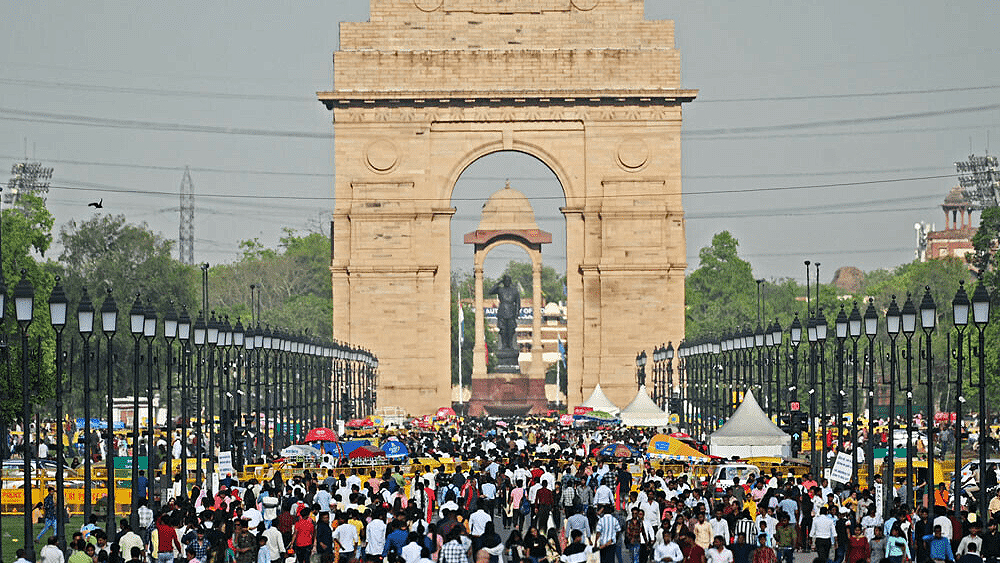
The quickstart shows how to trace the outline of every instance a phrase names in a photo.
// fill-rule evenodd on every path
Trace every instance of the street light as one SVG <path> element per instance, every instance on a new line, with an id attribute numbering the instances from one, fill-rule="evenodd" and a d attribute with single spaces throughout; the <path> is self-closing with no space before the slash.
<path id="1" fill-rule="evenodd" d="M 816 314 L 816 334 L 819 345 L 819 361 L 821 389 L 821 430 L 822 434 L 821 447 L 822 456 L 821 461 L 821 468 L 825 467 L 827 461 L 826 456 L 827 438 L 828 430 L 827 426 L 828 422 L 826 398 L 826 380 L 825 343 L 827 339 L 828 327 L 826 319 L 821 309 L 817 305 Z M 817 262 L 817 281 L 819 278 L 818 269 L 819 265 Z M 817 291 L 817 303 L 818 301 L 818 289 Z"/>
<path id="2" fill-rule="evenodd" d="M 110 288 L 108 288 L 106 296 L 101 308 L 102 331 L 107 340 L 106 366 L 107 388 L 107 438 L 105 451 L 107 500 L 108 506 L 107 513 L 106 530 L 109 537 L 115 537 L 115 499 L 114 454 L 112 450 L 114 441 L 113 404 L 113 390 L 114 386 L 112 341 L 117 329 L 117 321 L 118 309 Z"/>
<path id="3" fill-rule="evenodd" d="M 863 317 L 864 329 L 865 334 L 868 339 L 868 349 L 866 357 L 868 369 L 868 430 L 866 442 L 866 458 L 868 471 L 869 487 L 874 478 L 874 438 L 875 428 L 874 421 L 875 411 L 874 407 L 875 397 L 874 393 L 875 385 L 874 370 L 875 366 L 874 347 L 874 340 L 877 335 L 878 327 L 878 314 L 874 306 L 874 299 L 869 297 L 869 302 Z"/>
<path id="4" fill-rule="evenodd" d="M 153 406 L 154 374 L 153 365 L 153 345 L 157 332 L 157 316 L 151 304 L 147 301 L 147 305 L 144 309 L 143 336 L 147 343 L 147 356 L 146 360 L 147 370 L 147 441 L 146 445 L 147 463 L 147 478 L 145 495 L 149 502 L 153 500 L 152 490 L 155 480 L 154 470 L 158 467 L 158 463 L 154 463 L 157 450 L 155 436 L 155 416 Z"/>
<path id="5" fill-rule="evenodd" d="M 189 382 L 191 349 L 189 344 L 191 335 L 191 320 L 186 308 L 182 308 L 177 324 L 177 334 L 181 345 L 179 373 L 180 384 L 184 392 L 180 394 L 181 402 L 181 434 L 179 442 L 181 446 L 181 464 L 180 473 L 181 477 L 180 488 L 180 494 L 181 498 L 187 498 L 188 470 L 188 455 L 189 399 L 190 389 Z"/>
<path id="6" fill-rule="evenodd" d="M 165 315 L 163 324 L 167 355 L 166 360 L 166 404 L 167 412 L 165 428 L 166 440 L 166 460 L 164 473 L 168 477 L 167 481 L 172 488 L 174 480 L 172 466 L 173 457 L 174 423 L 172 398 L 174 385 L 173 364 L 173 342 L 177 336 L 179 320 L 171 300 L 170 307 Z"/>
<path id="7" fill-rule="evenodd" d="M 56 472 L 57 490 L 57 518 L 56 533 L 60 549 L 65 550 L 65 518 L 61 516 L 65 515 L 64 484 L 64 462 L 65 456 L 63 435 L 64 431 L 63 416 L 63 394 L 62 332 L 66 324 L 68 302 L 60 281 L 60 276 L 55 276 L 55 285 L 48 300 L 50 316 L 50 322 L 56 334 L 56 353 L 55 360 L 56 368 L 55 391 L 55 399 L 57 426 L 56 440 L 57 462 Z"/>
<path id="8" fill-rule="evenodd" d="M 20 269 L 21 279 L 15 287 L 13 294 L 15 305 L 16 320 L 21 333 L 22 419 L 23 442 L 23 467 L 24 509 L 23 516 L 25 557 L 30 561 L 34 560 L 34 538 L 31 514 L 33 506 L 31 493 L 32 487 L 32 446 L 30 442 L 30 427 L 31 419 L 30 396 L 33 388 L 29 381 L 27 331 L 32 320 L 33 310 L 34 288 L 28 280 L 26 269 Z M 61 514 L 57 517 L 62 518 Z"/>
<path id="9" fill-rule="evenodd" d="M 645 384 L 645 369 L 644 369 L 647 359 L 645 349 L 641 353 L 637 353 L 635 361 L 637 370 L 636 369 L 637 385 L 638 388 L 642 388 Z"/>
<path id="10" fill-rule="evenodd" d="M 133 436 L 131 462 L 131 505 L 130 524 L 133 530 L 138 529 L 138 500 L 139 496 L 138 487 L 138 466 L 139 438 L 140 434 L 139 427 L 139 403 L 138 399 L 140 374 L 139 373 L 141 361 L 140 356 L 140 340 L 143 333 L 145 318 L 144 309 L 141 302 L 139 293 L 137 293 L 130 312 L 130 331 L 134 339 L 133 374 L 133 413 L 132 432 Z"/>
<path id="11" fill-rule="evenodd" d="M 929 286 L 925 286 L 925 291 L 920 306 L 920 315 L 921 327 L 925 335 L 926 361 L 927 421 L 926 425 L 927 439 L 927 467 L 928 475 L 926 481 L 926 486 L 928 497 L 928 506 L 932 506 L 934 502 L 934 488 L 936 484 L 934 477 L 934 437 L 933 365 L 932 334 L 936 327 L 936 318 L 937 314 L 936 305 L 930 292 Z M 928 526 L 929 532 L 933 534 L 933 526 Z M 956 440 L 961 441 L 961 436 L 956 436 Z M 981 470 L 981 476 L 986 474 Z M 913 421 L 908 421 L 911 425 Z M 960 471 L 961 467 L 956 468 Z"/>
<path id="12" fill-rule="evenodd" d="M 969 323 L 970 302 L 964 287 L 965 280 L 960 280 L 958 290 L 952 302 L 953 323 L 958 332 L 957 348 L 954 352 L 956 360 L 956 376 L 955 380 L 957 400 L 955 404 L 956 412 L 956 423 L 955 458 L 954 467 L 962 468 L 962 451 L 963 443 L 961 435 L 963 424 L 963 406 L 965 399 L 963 391 L 964 363 L 964 331 Z M 954 492 L 954 506 L 956 513 L 960 513 L 962 492 L 959 485 Z"/>
<path id="13" fill-rule="evenodd" d="M 892 295 L 889 307 L 886 313 L 886 321 L 887 333 L 890 339 L 890 351 L 887 359 L 890 365 L 888 387 L 889 385 L 889 400 L 887 458 L 889 481 L 886 485 L 886 493 L 888 502 L 892 503 L 892 498 L 889 493 L 893 490 L 895 479 L 894 475 L 895 459 L 894 436 L 895 432 L 895 408 L 896 388 L 898 379 L 898 359 L 896 349 L 896 340 L 900 332 L 902 321 L 902 316 L 896 301 L 896 296 Z M 882 383 L 886 384 L 884 377 Z"/>
<path id="14" fill-rule="evenodd" d="M 837 366 L 836 398 L 837 414 L 836 428 L 837 430 L 837 452 L 846 451 L 843 444 L 844 440 L 843 424 L 844 404 L 846 393 L 844 389 L 844 343 L 849 333 L 848 318 L 842 303 L 835 321 L 835 335 L 837 343 L 835 354 Z"/>
<path id="15" fill-rule="evenodd" d="M 978 507 L 980 511 L 979 522 L 985 522 L 989 519 L 985 484 L 987 449 L 986 397 L 985 332 L 990 316 L 990 295 L 981 280 L 972 297 L 972 305 L 973 321 L 978 331 L 978 347 L 976 351 L 979 367 L 978 391 L 979 395 L 979 437 L 978 442 L 980 475 Z"/>
<path id="16" fill-rule="evenodd" d="M 862 317 L 856 301 L 848 318 L 848 331 L 852 341 L 852 380 L 853 386 L 851 435 L 852 453 L 852 481 L 858 485 L 858 469 L 857 465 L 858 439 L 858 404 L 859 400 L 858 391 L 859 386 L 858 361 L 858 341 L 862 333 Z"/>
<path id="17" fill-rule="evenodd" d="M 90 378 L 90 338 L 93 332 L 95 311 L 86 288 L 84 286 L 77 309 L 78 328 L 83 340 L 83 350 L 84 412 L 84 521 L 89 523 L 92 510 L 92 483 L 91 420 L 91 394 L 92 390 Z"/>
<path id="18" fill-rule="evenodd" d="M 917 312 L 909 292 L 901 312 L 902 316 L 902 329 L 906 342 L 906 347 L 904 359 L 906 360 L 906 410 L 907 414 L 906 427 L 907 444 L 906 450 L 907 481 L 905 502 L 912 505 L 915 497 L 913 478 L 913 408 L 912 358 L 912 337 L 916 329 Z M 928 432 L 930 431 L 930 421 L 926 421 Z"/>
<path id="19" fill-rule="evenodd" d="M 207 326 L 204 316 L 204 311 L 200 311 L 198 318 L 194 325 L 193 336 L 193 342 L 197 350 L 196 361 L 196 400 L 195 415 L 197 422 L 196 445 L 195 453 L 197 457 L 196 470 L 196 482 L 200 488 L 203 484 L 203 474 L 204 426 L 202 411 L 203 369 L 203 354 L 207 332 Z"/>

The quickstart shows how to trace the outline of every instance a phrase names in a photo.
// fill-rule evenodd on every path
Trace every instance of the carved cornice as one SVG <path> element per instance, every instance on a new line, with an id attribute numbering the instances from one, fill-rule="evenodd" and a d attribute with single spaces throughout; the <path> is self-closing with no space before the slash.
<path id="1" fill-rule="evenodd" d="M 484 123 L 513 122 L 578 121 L 591 122 L 672 122 L 680 125 L 682 117 L 677 104 L 661 105 L 573 106 L 541 106 L 535 105 L 513 106 L 479 106 L 475 107 L 429 106 L 418 107 L 394 106 L 334 107 L 334 122 L 347 123 L 424 123 L 447 122 L 480 122 Z"/>

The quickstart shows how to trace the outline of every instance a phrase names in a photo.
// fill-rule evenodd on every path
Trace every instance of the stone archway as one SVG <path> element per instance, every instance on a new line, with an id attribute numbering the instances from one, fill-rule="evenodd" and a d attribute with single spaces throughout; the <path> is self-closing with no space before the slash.
<path id="1" fill-rule="evenodd" d="M 426 413 L 450 402 L 450 243 L 451 193 L 461 172 L 480 156 L 504 150 L 522 151 L 543 161 L 558 177 L 566 197 L 568 321 L 568 402 L 576 405 L 599 383 L 612 400 L 625 403 L 634 395 L 634 351 L 662 340 L 679 341 L 683 336 L 685 248 L 680 175 L 681 104 L 695 98 L 697 91 L 680 89 L 679 54 L 674 46 L 672 21 L 645 21 L 642 2 L 630 0 L 371 0 L 370 22 L 341 24 L 341 49 L 334 54 L 334 91 L 318 93 L 320 99 L 333 113 L 336 168 L 332 271 L 335 337 L 374 349 L 380 357 L 380 404 L 402 406 L 413 413 Z"/>

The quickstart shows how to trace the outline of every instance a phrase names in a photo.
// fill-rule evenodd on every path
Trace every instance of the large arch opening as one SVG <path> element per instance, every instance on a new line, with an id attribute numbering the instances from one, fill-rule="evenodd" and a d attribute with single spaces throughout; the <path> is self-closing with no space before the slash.
<path id="1" fill-rule="evenodd" d="M 504 275 L 509 274 L 521 297 L 521 306 L 516 329 L 519 363 L 523 372 L 540 372 L 545 380 L 544 396 L 549 406 L 566 405 L 566 365 L 561 351 L 566 349 L 567 312 L 566 307 L 566 220 L 561 210 L 566 200 L 562 183 L 553 168 L 541 159 L 525 152 L 511 150 L 490 152 L 484 148 L 484 154 L 471 154 L 468 162 L 463 163 L 451 193 L 451 202 L 455 210 L 450 227 L 452 301 L 453 305 L 452 380 L 452 399 L 465 404 L 473 395 L 471 374 L 477 364 L 476 355 L 485 353 L 485 361 L 478 364 L 479 371 L 492 371 L 497 361 L 496 296 L 487 294 Z M 519 204 L 530 205 L 535 229 L 551 234 L 551 244 L 536 247 L 540 253 L 516 237 L 497 239 L 479 251 L 478 264 L 481 269 L 483 300 L 482 322 L 485 350 L 476 348 L 476 249 L 465 240 L 466 235 L 484 229 L 515 229 L 532 226 L 485 217 L 487 201 L 495 194 L 502 196 L 501 190 L 524 194 Z M 540 270 L 534 280 L 533 261 Z M 535 290 L 540 290 L 541 299 L 535 300 Z M 462 335 L 460 347 L 458 334 Z"/>

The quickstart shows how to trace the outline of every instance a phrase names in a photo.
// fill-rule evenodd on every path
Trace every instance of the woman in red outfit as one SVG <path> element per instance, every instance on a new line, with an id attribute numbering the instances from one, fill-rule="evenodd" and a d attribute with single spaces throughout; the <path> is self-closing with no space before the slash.
<path id="1" fill-rule="evenodd" d="M 855 524 L 852 535 L 848 538 L 848 545 L 845 563 L 856 563 L 859 561 L 868 562 L 871 555 L 870 546 L 861 526 Z"/>

